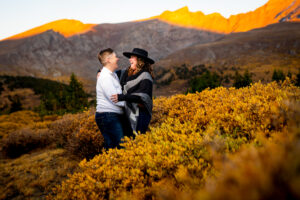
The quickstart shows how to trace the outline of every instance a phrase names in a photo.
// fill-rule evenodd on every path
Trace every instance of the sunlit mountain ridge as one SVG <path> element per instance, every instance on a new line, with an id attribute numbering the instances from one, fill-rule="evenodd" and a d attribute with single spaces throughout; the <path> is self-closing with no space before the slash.
<path id="1" fill-rule="evenodd" d="M 223 17 L 220 13 L 214 13 L 206 15 L 202 11 L 190 12 L 188 7 L 186 6 L 175 11 L 166 11 L 159 15 L 137 21 L 142 21 L 156 19 L 175 25 L 191 28 L 201 29 L 209 31 L 221 33 L 244 32 L 256 28 L 260 28 L 275 23 L 287 21 L 293 22 L 300 21 L 300 0 L 269 0 L 266 4 L 252 11 L 235 15 L 232 15 L 228 18 Z M 61 34 L 66 37 L 69 37 L 78 34 L 82 34 L 92 30 L 98 24 L 85 24 L 77 20 L 66 19 L 62 19 L 45 24 L 21 33 L 12 36 L 5 39 L 19 39 L 39 34 L 48 30 L 52 30 Z"/>
<path id="2" fill-rule="evenodd" d="M 228 19 L 224 17 L 218 13 L 214 13 L 206 15 L 200 11 L 196 12 L 190 12 L 188 7 L 184 7 L 175 11 L 166 11 L 161 14 L 157 16 L 151 17 L 144 20 L 153 19 L 157 19 L 176 25 L 193 28 L 208 30 L 221 33 L 244 32 L 255 28 L 259 28 L 275 23 L 287 21 L 293 22 L 294 21 L 300 21 L 300 0 L 269 0 L 266 4 L 260 7 L 253 11 L 248 12 L 235 15 L 231 15 Z"/>
<path id="3" fill-rule="evenodd" d="M 15 35 L 7 38 L 5 39 L 18 39 L 33 36 L 44 32 L 48 30 L 52 30 L 61 34 L 66 37 L 69 37 L 78 34 L 80 34 L 93 30 L 93 27 L 97 24 L 85 24 L 77 20 L 67 19 L 60 19 L 62 20 L 58 20 L 45 24 L 29 30 Z"/>

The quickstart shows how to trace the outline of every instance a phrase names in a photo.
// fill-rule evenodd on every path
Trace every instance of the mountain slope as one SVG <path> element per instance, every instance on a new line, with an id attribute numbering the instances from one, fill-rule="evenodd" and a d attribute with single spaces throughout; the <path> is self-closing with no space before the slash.
<path id="1" fill-rule="evenodd" d="M 124 67 L 128 66 L 128 62 L 121 53 L 125 51 L 130 51 L 135 47 L 141 47 L 149 50 L 149 55 L 157 61 L 175 51 L 196 44 L 210 42 L 223 36 L 220 34 L 200 30 L 184 28 L 172 25 L 156 20 L 141 22 L 132 22 L 116 24 L 101 24 L 93 27 L 93 31 L 86 32 L 86 33 L 69 37 L 65 37 L 59 33 L 49 30 L 43 33 L 33 36 L 17 40 L 5 40 L 0 43 L 0 72 L 5 73 L 19 75 L 46 76 L 55 77 L 69 75 L 72 71 L 81 77 L 84 77 L 90 80 L 94 80 L 96 71 L 99 66 L 97 55 L 100 49 L 110 47 L 114 49 L 120 57 L 120 66 Z"/>
<path id="2" fill-rule="evenodd" d="M 254 11 L 236 15 L 232 15 L 227 19 L 218 13 L 208 14 L 210 15 L 205 15 L 201 12 L 190 12 L 187 6 L 173 12 L 167 11 L 158 16 L 152 17 L 149 19 L 158 19 L 169 23 L 178 25 L 186 27 L 190 27 L 207 30 L 221 32 L 221 33 L 242 32 L 247 31 L 255 28 L 259 28 L 274 23 L 286 21 L 300 21 L 300 0 L 270 0 L 263 6 L 258 8 Z"/>
<path id="3" fill-rule="evenodd" d="M 122 56 L 122 52 L 131 50 L 135 47 L 140 47 L 148 50 L 150 55 L 157 63 L 156 67 L 168 68 L 185 63 L 189 65 L 200 64 L 210 65 L 220 68 L 225 67 L 254 66 L 258 69 L 260 65 L 276 64 L 286 66 L 291 66 L 298 54 L 299 41 L 297 36 L 299 27 L 296 23 L 284 23 L 284 21 L 299 21 L 299 0 L 270 0 L 268 3 L 252 12 L 232 16 L 227 20 L 218 13 L 206 15 L 200 12 L 193 13 L 189 12 L 187 7 L 174 12 L 167 11 L 155 19 L 143 21 L 114 24 L 85 25 L 75 20 L 61 20 L 41 26 L 7 40 L 0 41 L 0 74 L 19 75 L 27 75 L 55 79 L 68 78 L 72 72 L 88 81 L 94 90 L 95 74 L 100 65 L 96 55 L 100 49 L 111 47 L 116 51 L 120 58 L 119 66 L 123 68 L 129 65 L 127 59 Z M 245 32 L 245 35 L 235 34 L 224 35 L 226 33 L 246 31 L 251 28 L 260 27 L 280 21 L 278 25 L 268 27 L 262 31 L 256 30 Z"/>
<path id="4" fill-rule="evenodd" d="M 198 44 L 175 52 L 156 63 L 155 67 L 160 73 L 173 69 L 178 66 L 186 65 L 191 68 L 191 67 L 199 65 L 211 66 L 209 70 L 216 71 L 222 74 L 234 74 L 235 70 L 241 71 L 248 70 L 256 76 L 252 77 L 255 81 L 260 80 L 270 81 L 273 70 L 280 68 L 286 73 L 289 71 L 296 74 L 300 68 L 300 23 L 294 22 L 279 23 L 270 25 L 266 27 L 249 31 L 248 32 L 236 33 L 224 36 L 223 38 L 213 42 L 204 44 Z"/>

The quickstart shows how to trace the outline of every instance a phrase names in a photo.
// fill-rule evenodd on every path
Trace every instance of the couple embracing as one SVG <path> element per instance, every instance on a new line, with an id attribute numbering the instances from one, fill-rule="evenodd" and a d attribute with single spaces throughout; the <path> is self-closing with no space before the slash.
<path id="1" fill-rule="evenodd" d="M 110 148 L 120 148 L 121 139 L 125 136 L 134 136 L 133 133 L 145 133 L 149 125 L 151 119 L 153 102 L 152 101 L 153 77 L 152 69 L 151 65 L 155 62 L 150 58 L 148 56 L 148 52 L 142 49 L 135 48 L 130 52 L 124 52 L 123 55 L 129 58 L 130 65 L 127 69 L 117 70 L 118 66 L 117 62 L 119 59 L 116 54 L 112 49 L 108 48 L 103 50 L 98 54 L 98 58 L 103 67 L 97 79 L 96 91 L 97 95 L 97 102 L 95 118 L 97 124 L 104 138 L 104 147 L 107 151 Z"/>

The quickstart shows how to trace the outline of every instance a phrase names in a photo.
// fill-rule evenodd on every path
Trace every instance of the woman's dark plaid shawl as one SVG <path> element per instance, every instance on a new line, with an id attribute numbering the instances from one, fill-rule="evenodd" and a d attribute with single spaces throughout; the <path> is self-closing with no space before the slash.
<path id="1" fill-rule="evenodd" d="M 151 90 L 151 94 L 149 94 L 149 90 L 145 89 L 147 88 L 137 87 L 142 81 L 144 81 L 144 85 L 151 84 L 153 84 L 153 80 L 149 72 L 144 71 L 137 77 L 136 78 L 125 83 L 123 87 L 123 94 L 125 95 L 127 94 L 139 96 L 142 99 L 143 103 L 150 115 L 152 115 L 153 102 L 152 101 L 152 92 Z M 139 116 L 139 110 L 138 103 L 135 103 L 126 101 L 125 106 L 125 111 L 130 123 L 133 130 L 136 131 L 137 124 L 137 120 Z M 126 70 L 122 70 L 120 77 L 121 81 L 125 71 Z M 137 89 L 132 90 L 132 88 L 136 88 Z M 130 93 L 127 92 L 130 91 Z"/>

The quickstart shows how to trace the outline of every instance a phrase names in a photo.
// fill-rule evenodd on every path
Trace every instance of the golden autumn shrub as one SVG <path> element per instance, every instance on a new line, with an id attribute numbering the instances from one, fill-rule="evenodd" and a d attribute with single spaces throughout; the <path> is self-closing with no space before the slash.
<path id="1" fill-rule="evenodd" d="M 3 138 L 5 138 L 9 133 L 21 128 L 24 127 L 32 125 L 35 123 L 40 122 L 42 121 L 38 114 L 34 112 L 30 111 L 19 111 L 6 115 L 0 115 L 0 139 Z"/>
<path id="2" fill-rule="evenodd" d="M 197 191 L 207 186 L 209 180 L 213 180 L 221 176 L 223 172 L 218 165 L 217 161 L 221 162 L 230 155 L 239 155 L 243 148 L 251 147 L 261 149 L 267 148 L 262 141 L 267 140 L 276 144 L 276 137 L 286 131 L 289 119 L 288 115 L 294 108 L 288 105 L 294 102 L 299 102 L 300 96 L 300 90 L 287 81 L 280 85 L 274 82 L 266 85 L 259 83 L 254 84 L 250 87 L 238 89 L 231 88 L 227 89 L 222 87 L 211 90 L 206 90 L 200 93 L 184 95 L 176 95 L 172 97 L 155 99 L 151 131 L 143 135 L 139 135 L 134 139 L 125 138 L 124 149 L 112 149 L 97 156 L 89 161 L 83 160 L 80 164 L 81 171 L 72 175 L 55 189 L 55 195 L 49 198 L 62 199 L 169 199 L 167 194 L 169 190 L 176 198 L 176 192 L 185 191 Z M 161 192 L 157 192 L 156 188 L 161 188 Z M 245 164 L 247 167 L 246 159 L 242 159 Z M 163 189 L 168 187 L 172 189 Z"/>
<path id="3" fill-rule="evenodd" d="M 49 125 L 49 131 L 51 135 L 53 135 L 55 143 L 57 147 L 65 147 L 68 143 L 69 139 L 72 137 L 73 133 L 74 132 L 79 128 L 80 122 L 86 120 L 84 114 L 80 113 L 78 114 L 68 114 L 64 115 L 61 119 L 57 120 L 50 124 Z"/>
<path id="4" fill-rule="evenodd" d="M 272 139 L 268 139 L 262 136 L 259 140 L 263 146 L 258 148 L 256 143 L 245 145 L 237 153 L 233 154 L 214 156 L 214 165 L 217 170 L 219 175 L 213 178 L 207 179 L 204 187 L 199 188 L 193 181 L 194 177 L 186 173 L 183 184 L 179 187 L 170 180 L 163 180 L 153 186 L 154 199 L 159 199 L 163 200 L 172 199 L 176 200 L 183 199 L 191 199 L 196 200 L 205 199 L 209 200 L 234 199 L 256 200 L 263 199 L 300 199 L 300 174 L 299 170 L 300 166 L 300 136 L 300 102 L 288 106 L 294 106 L 296 112 L 292 112 L 285 113 L 285 119 L 287 119 L 288 126 L 283 131 L 273 135 Z M 135 199 L 133 196 L 131 199 Z"/>
<path id="5" fill-rule="evenodd" d="M 31 129 L 27 128 L 24 128 L 11 133 L 1 141 L 1 152 L 6 156 L 12 158 L 18 157 L 23 154 L 30 152 L 32 150 L 45 147 L 53 142 L 53 137 L 49 134 L 47 129 L 42 129 L 35 131 Z"/>
<path id="6" fill-rule="evenodd" d="M 22 110 L 24 111 L 19 111 L 6 115 L 0 115 L 0 139 L 4 138 L 9 135 L 9 133 L 13 132 L 19 129 L 26 128 L 34 129 L 35 130 L 48 128 L 49 124 L 58 119 L 59 119 L 59 116 L 55 115 L 44 116 L 43 118 L 40 117 L 38 113 L 32 111 L 26 110 Z"/>
<path id="7" fill-rule="evenodd" d="M 93 109 L 90 111 L 85 111 L 83 115 L 84 115 L 83 119 L 79 122 L 79 125 L 77 129 L 73 131 L 72 135 L 73 136 L 68 139 L 68 143 L 66 149 L 71 153 L 81 158 L 85 158 L 89 159 L 100 153 L 102 151 L 104 139 L 99 130 L 95 121 L 95 112 Z"/>
<path id="8" fill-rule="evenodd" d="M 37 148 L 42 148 L 53 143 L 55 147 L 61 148 L 65 148 L 67 152 L 81 158 L 91 158 L 95 155 L 101 152 L 103 145 L 103 138 L 95 122 L 94 115 L 95 110 L 91 109 L 91 110 L 76 114 L 67 114 L 60 118 L 56 116 L 47 116 L 42 119 L 36 113 L 29 111 L 24 111 L 13 113 L 9 115 L 0 116 L 1 118 L 1 125 L 0 129 L 3 130 L 5 135 L 0 142 L 0 151 L 5 155 L 9 157 L 17 157 L 21 155 Z"/>
<path id="9" fill-rule="evenodd" d="M 49 132 L 54 138 L 55 143 L 57 147 L 61 147 L 67 149 L 67 152 L 81 158 L 91 158 L 96 155 L 100 153 L 103 147 L 103 138 L 96 124 L 94 116 L 96 112 L 92 108 L 91 110 L 76 114 L 69 114 L 65 115 L 60 119 L 56 121 L 49 125 Z"/>

